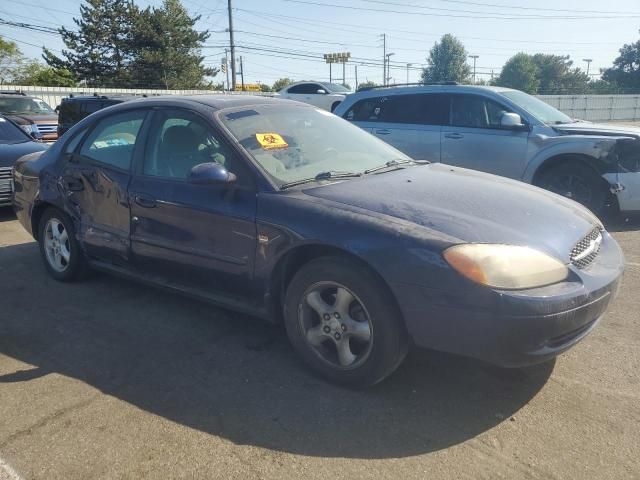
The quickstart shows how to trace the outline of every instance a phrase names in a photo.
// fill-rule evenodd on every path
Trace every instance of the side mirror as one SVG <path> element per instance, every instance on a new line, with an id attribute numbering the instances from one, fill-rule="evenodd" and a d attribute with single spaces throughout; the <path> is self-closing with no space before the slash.
<path id="1" fill-rule="evenodd" d="M 522 121 L 521 117 L 516 113 L 504 113 L 501 118 L 500 122 L 501 128 L 515 130 L 523 130 L 528 128 Z"/>
<path id="2" fill-rule="evenodd" d="M 318 89 L 316 92 L 317 94 L 321 94 L 323 95 L 327 93 L 326 90 L 322 89 Z"/>
<path id="3" fill-rule="evenodd" d="M 209 162 L 196 165 L 191 170 L 188 177 L 188 181 L 193 184 L 200 185 L 210 185 L 217 184 L 232 183 L 236 181 L 236 175 L 226 170 L 226 168 L 219 164 L 214 162 Z"/>

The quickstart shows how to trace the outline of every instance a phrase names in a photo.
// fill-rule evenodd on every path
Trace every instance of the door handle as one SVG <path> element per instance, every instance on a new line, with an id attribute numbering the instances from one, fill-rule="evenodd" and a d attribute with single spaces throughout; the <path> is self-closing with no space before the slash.
<path id="1" fill-rule="evenodd" d="M 377 129 L 375 132 L 376 134 L 381 135 L 387 135 L 391 134 L 391 131 L 387 129 Z"/>
<path id="2" fill-rule="evenodd" d="M 444 136 L 449 139 L 462 139 L 464 136 L 462 134 L 458 133 L 446 133 Z"/>
<path id="3" fill-rule="evenodd" d="M 71 192 L 78 192 L 84 190 L 84 184 L 81 178 L 76 177 L 71 175 L 63 176 L 63 181 L 65 188 Z"/>
<path id="4" fill-rule="evenodd" d="M 136 203 L 140 206 L 144 208 L 155 208 L 157 205 L 156 199 L 146 194 L 134 194 L 134 199 Z"/>

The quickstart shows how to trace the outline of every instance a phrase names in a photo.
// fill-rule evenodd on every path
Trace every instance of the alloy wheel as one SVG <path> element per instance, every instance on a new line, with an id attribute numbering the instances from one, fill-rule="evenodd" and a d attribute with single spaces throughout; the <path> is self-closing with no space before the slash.
<path id="1" fill-rule="evenodd" d="M 50 218 L 45 227 L 44 234 L 44 247 L 47 260 L 52 269 L 58 272 L 62 273 L 69 267 L 71 256 L 70 242 L 67 230 L 62 222 L 55 218 Z"/>

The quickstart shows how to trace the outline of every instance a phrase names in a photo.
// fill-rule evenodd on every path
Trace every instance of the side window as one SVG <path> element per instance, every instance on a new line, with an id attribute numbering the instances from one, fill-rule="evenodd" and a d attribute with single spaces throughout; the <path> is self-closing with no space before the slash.
<path id="1" fill-rule="evenodd" d="M 300 94 L 304 93 L 304 86 L 307 84 L 300 84 L 290 87 L 287 91 L 287 93 L 292 94 Z"/>
<path id="2" fill-rule="evenodd" d="M 317 94 L 317 91 L 321 89 L 326 91 L 326 88 L 318 84 L 307 84 L 305 87 L 305 92 L 303 93 L 310 94 Z"/>
<path id="3" fill-rule="evenodd" d="M 380 118 L 382 111 L 382 99 L 373 97 L 361 100 L 353 104 L 346 112 L 343 117 L 347 120 L 351 121 L 370 122 L 376 122 L 381 121 Z"/>
<path id="4" fill-rule="evenodd" d="M 137 137 L 147 112 L 139 111 L 127 112 L 110 116 L 100 120 L 94 129 L 82 145 L 80 152 L 82 156 L 106 165 L 125 170 L 130 169 L 134 149 Z"/>
<path id="5" fill-rule="evenodd" d="M 195 166 L 203 163 L 214 162 L 218 163 L 237 175 L 239 181 L 247 175 L 239 171 L 241 167 L 231 149 L 221 141 L 220 137 L 206 122 L 196 115 L 187 111 L 175 110 L 166 110 L 158 113 L 159 118 L 154 121 L 153 132 L 149 142 L 144 161 L 143 170 L 143 175 L 186 180 L 191 170 Z"/>
<path id="6" fill-rule="evenodd" d="M 470 95 L 456 95 L 452 97 L 451 114 L 451 125 L 456 126 L 478 128 L 500 128 L 500 121 L 502 114 L 508 112 L 508 110 L 492 100 L 480 96 Z"/>
<path id="7" fill-rule="evenodd" d="M 74 137 L 69 141 L 65 147 L 64 152 L 66 154 L 72 154 L 76 149 L 78 145 L 86 133 L 88 128 L 84 128 L 84 129 L 74 135 Z"/>
<path id="8" fill-rule="evenodd" d="M 407 95 L 396 95 L 388 97 L 381 114 L 383 122 L 406 124 L 439 125 L 445 124 L 448 116 L 448 105 L 447 96 L 440 94 L 411 94 Z"/>

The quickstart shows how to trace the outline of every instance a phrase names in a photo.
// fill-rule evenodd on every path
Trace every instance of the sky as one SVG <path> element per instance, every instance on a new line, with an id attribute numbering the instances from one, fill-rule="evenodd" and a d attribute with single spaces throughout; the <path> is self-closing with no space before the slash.
<path id="1" fill-rule="evenodd" d="M 496 76 L 507 59 L 518 52 L 569 55 L 576 65 L 586 70 L 585 58 L 591 58 L 590 71 L 596 79 L 600 69 L 610 67 L 622 45 L 640 40 L 640 0 L 612 0 L 608 2 L 589 0 L 511 0 L 350 0 L 231 0 L 237 49 L 236 57 L 243 57 L 245 83 L 272 83 L 280 77 L 329 81 L 329 67 L 323 60 L 323 53 L 351 52 L 351 61 L 345 66 L 345 82 L 354 86 L 357 66 L 358 83 L 369 80 L 382 83 L 383 33 L 386 37 L 386 53 L 392 53 L 390 75 L 393 83 L 418 82 L 430 48 L 443 34 L 451 33 L 462 41 L 470 55 L 477 55 L 476 70 L 478 78 L 489 79 L 493 71 Z M 0 0 L 0 19 L 52 27 L 66 26 L 73 28 L 73 17 L 79 15 L 79 1 L 66 0 Z M 195 28 L 210 31 L 211 35 L 202 51 L 207 65 L 218 66 L 229 43 L 227 0 L 181 0 L 191 15 L 202 15 Z M 65 48 L 59 36 L 0 25 L 0 35 L 16 42 L 27 57 L 40 58 L 43 44 L 57 52 Z M 332 80 L 342 82 L 342 65 L 334 65 Z M 162 0 L 134 0 L 140 6 L 159 6 Z"/>

